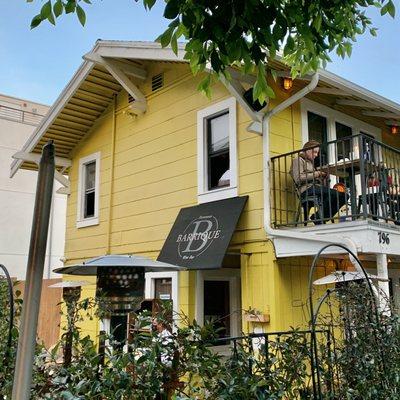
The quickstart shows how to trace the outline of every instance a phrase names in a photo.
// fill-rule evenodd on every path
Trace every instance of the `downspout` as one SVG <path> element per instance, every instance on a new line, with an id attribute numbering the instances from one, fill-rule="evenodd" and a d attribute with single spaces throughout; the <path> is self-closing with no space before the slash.
<path id="1" fill-rule="evenodd" d="M 304 240 L 304 232 L 299 232 L 288 230 L 279 230 L 272 227 L 270 215 L 271 194 L 270 181 L 270 141 L 269 124 L 271 117 L 281 112 L 295 103 L 315 89 L 319 81 L 319 74 L 315 73 L 308 85 L 263 115 L 262 122 L 263 151 L 264 157 L 263 178 L 264 184 L 264 230 L 271 239 L 278 237 L 298 239 Z M 342 238 L 332 235 L 327 234 L 319 236 L 311 233 L 307 235 L 307 240 L 326 243 L 338 243 L 343 244 L 343 241 L 357 256 L 357 248 L 354 242 L 347 238 Z M 356 262 L 351 257 L 351 261 L 359 272 L 360 268 Z"/>
<path id="2" fill-rule="evenodd" d="M 114 94 L 113 103 L 113 114 L 112 121 L 111 144 L 110 176 L 109 195 L 108 219 L 107 234 L 107 239 L 106 254 L 110 254 L 111 246 L 111 236 L 112 202 L 114 174 L 115 145 L 116 125 L 116 117 L 117 99 Z"/>

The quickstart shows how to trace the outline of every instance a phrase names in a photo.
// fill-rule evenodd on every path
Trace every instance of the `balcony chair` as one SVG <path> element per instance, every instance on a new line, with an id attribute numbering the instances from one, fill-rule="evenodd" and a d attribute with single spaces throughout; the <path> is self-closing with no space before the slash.
<path id="1" fill-rule="evenodd" d="M 317 225 L 323 223 L 323 213 L 322 211 L 323 207 L 321 198 L 317 195 L 313 196 L 309 196 L 306 198 L 302 198 L 300 192 L 296 186 L 296 192 L 298 200 L 298 206 L 295 217 L 296 227 L 301 221 L 301 214 L 303 214 L 303 222 L 304 226 L 307 226 L 308 222 L 312 222 Z M 310 217 L 309 213 L 312 208 L 314 209 L 314 212 Z"/>
<path id="2" fill-rule="evenodd" d="M 377 177 L 369 176 L 367 182 L 366 204 L 368 208 L 373 220 L 383 219 L 387 222 L 390 217 L 394 221 L 396 225 L 400 225 L 400 198 L 399 194 L 391 194 L 391 190 L 394 188 L 392 179 L 387 168 L 380 168 L 376 171 Z M 357 213 L 360 214 L 362 205 L 362 195 L 358 195 L 358 209 Z"/>

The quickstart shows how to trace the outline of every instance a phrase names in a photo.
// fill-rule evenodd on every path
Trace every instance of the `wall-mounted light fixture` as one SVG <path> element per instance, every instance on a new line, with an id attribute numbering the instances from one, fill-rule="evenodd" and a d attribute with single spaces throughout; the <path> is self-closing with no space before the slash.
<path id="1" fill-rule="evenodd" d="M 282 85 L 284 90 L 289 91 L 292 89 L 293 85 L 293 79 L 290 77 L 283 77 L 282 80 Z"/>
<path id="2" fill-rule="evenodd" d="M 400 127 L 397 125 L 391 125 L 391 132 L 393 135 L 398 134 L 400 133 Z"/>

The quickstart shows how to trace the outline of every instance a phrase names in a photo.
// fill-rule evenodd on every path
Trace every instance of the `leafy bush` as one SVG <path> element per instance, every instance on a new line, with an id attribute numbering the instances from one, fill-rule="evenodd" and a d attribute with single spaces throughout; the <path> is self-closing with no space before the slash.
<path id="1" fill-rule="evenodd" d="M 309 331 L 294 330 L 284 333 L 272 333 L 246 336 L 232 340 L 229 354 L 216 353 L 214 344 L 227 344 L 219 339 L 211 326 L 200 326 L 183 315 L 178 324 L 172 327 L 166 337 L 157 332 L 143 330 L 151 324 L 151 316 L 144 314 L 137 316 L 131 342 L 124 347 L 117 345 L 112 335 L 99 338 L 108 342 L 104 356 L 99 353 L 97 344 L 76 327 L 80 319 L 91 318 L 100 311 L 95 300 L 74 301 L 67 309 L 68 329 L 58 344 L 50 350 L 38 345 L 35 359 L 31 398 L 36 399 L 72 400 L 89 399 L 123 399 L 127 400 L 152 399 L 250 399 L 399 399 L 400 381 L 400 320 L 393 312 L 377 312 L 375 304 L 364 285 L 347 285 L 332 292 L 328 298 L 326 312 L 318 318 L 318 356 L 314 370 L 310 362 L 312 356 Z M 13 370 L 18 333 L 15 327 L 10 358 L 0 357 L 0 393 L 3 398 L 11 398 Z M 6 324 L 0 323 L 0 350 L 4 355 L 6 339 Z M 71 361 L 65 362 L 65 349 L 68 339 L 72 342 Z M 17 317 L 21 308 L 18 300 Z M 161 314 L 156 320 L 164 321 Z M 0 296 L 4 295 L 0 286 Z"/>

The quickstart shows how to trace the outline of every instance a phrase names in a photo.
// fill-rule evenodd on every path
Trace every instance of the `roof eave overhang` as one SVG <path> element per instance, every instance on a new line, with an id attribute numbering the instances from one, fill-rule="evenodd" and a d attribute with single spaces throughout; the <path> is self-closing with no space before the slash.
<path id="1" fill-rule="evenodd" d="M 160 44 L 149 42 L 111 41 L 98 40 L 93 48 L 91 52 L 101 57 L 106 58 L 157 61 L 188 62 L 184 58 L 184 44 L 178 44 L 178 54 L 176 55 L 171 48 L 162 48 Z M 54 122 L 72 97 L 97 63 L 89 60 L 85 60 L 78 69 L 71 80 L 61 93 L 40 124 L 31 136 L 26 142 L 21 150 L 27 153 L 32 151 Z M 394 115 L 395 120 L 400 120 L 400 105 L 334 74 L 325 70 L 319 70 L 320 81 L 340 90 L 346 95 L 353 96 L 363 101 L 366 101 Z M 13 177 L 22 164 L 24 160 L 18 159 L 12 162 L 11 167 L 10 176 Z M 282 64 L 282 68 L 286 68 L 283 62 L 278 60 Z"/>
<path id="2" fill-rule="evenodd" d="M 357 97 L 362 100 L 364 100 L 388 111 L 395 114 L 400 116 L 400 104 L 397 103 L 366 89 L 335 74 L 325 70 L 319 70 L 320 77 L 320 81 L 340 89 L 344 92 Z"/>
<path id="3" fill-rule="evenodd" d="M 63 90 L 55 102 L 39 125 L 25 143 L 21 150 L 28 153 L 32 151 L 40 139 L 55 120 L 60 112 L 79 87 L 81 83 L 91 71 L 94 66 L 94 63 L 89 61 L 84 61 L 78 69 L 71 80 Z M 20 159 L 15 159 L 11 164 L 10 177 L 12 178 L 21 166 L 24 161 Z"/>
<path id="4" fill-rule="evenodd" d="M 160 44 L 149 42 L 110 41 L 98 40 L 93 48 L 91 52 L 105 58 L 122 58 L 139 60 L 170 61 L 187 62 L 184 58 L 184 44 L 178 44 L 178 56 L 173 52 L 171 48 L 162 48 Z M 28 153 L 32 151 L 65 107 L 96 64 L 95 62 L 89 60 L 85 60 L 78 69 L 68 84 L 61 93 L 39 125 L 25 143 L 21 150 L 23 152 Z M 10 169 L 10 177 L 13 177 L 24 162 L 22 159 L 16 159 L 12 161 Z"/>

